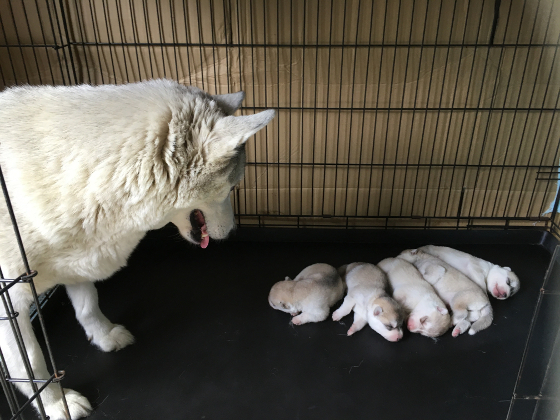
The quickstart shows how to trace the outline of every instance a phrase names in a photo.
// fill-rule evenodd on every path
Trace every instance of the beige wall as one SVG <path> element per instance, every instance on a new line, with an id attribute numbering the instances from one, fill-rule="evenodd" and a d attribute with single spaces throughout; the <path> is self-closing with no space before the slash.
<path id="1" fill-rule="evenodd" d="M 0 45 L 15 45 L 10 48 L 0 47 L 0 83 L 121 83 L 155 77 L 167 77 L 217 93 L 244 89 L 247 94 L 244 113 L 267 107 L 280 107 L 278 118 L 249 144 L 247 173 L 234 204 L 239 214 L 318 216 L 299 220 L 304 225 L 425 226 L 425 217 L 536 218 L 547 208 L 556 190 L 556 182 L 536 178 L 556 178 L 560 124 L 557 113 L 560 79 L 556 46 L 560 33 L 560 4 L 551 0 L 502 1 L 493 47 L 489 45 L 494 16 L 494 1 L 338 1 L 302 1 L 224 0 L 202 1 L 161 1 L 117 0 L 65 1 L 65 27 L 58 1 L 47 8 L 43 2 L 0 0 Z M 261 223 L 294 224 L 295 218 L 262 217 Z M 429 226 L 457 226 L 456 220 L 432 219 Z M 476 220 L 474 224 L 502 224 L 497 220 Z M 57 49 L 41 45 L 64 45 L 70 40 L 73 46 Z M 511 221 L 511 224 L 534 224 L 536 220 Z M 363 218 L 367 216 L 391 217 L 390 221 Z M 256 218 L 244 217 L 242 222 L 255 223 Z M 34 44 L 42 47 L 16 47 L 20 44 Z M 358 216 L 347 221 L 344 216 Z"/>

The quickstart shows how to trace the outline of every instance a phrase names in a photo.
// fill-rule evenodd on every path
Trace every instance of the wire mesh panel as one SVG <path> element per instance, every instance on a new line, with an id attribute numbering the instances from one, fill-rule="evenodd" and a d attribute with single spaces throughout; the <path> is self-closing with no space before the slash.
<path id="1" fill-rule="evenodd" d="M 233 197 L 239 224 L 354 227 L 398 227 L 549 226 L 557 184 L 560 81 L 557 56 L 560 32 L 560 4 L 551 0 L 503 1 L 465 0 L 461 1 L 423 0 L 377 1 L 351 0 L 259 1 L 255 0 L 169 1 L 112 0 L 73 2 L 3 1 L 7 6 L 0 8 L 2 31 L 0 70 L 3 84 L 26 83 L 122 83 L 163 76 L 216 93 L 243 90 L 248 94 L 242 113 L 276 106 L 280 114 L 248 147 L 247 176 Z"/>
<path id="2" fill-rule="evenodd" d="M 64 371 L 57 371 L 46 331 L 45 325 L 41 311 L 41 304 L 34 285 L 33 279 L 38 273 L 30 268 L 9 197 L 3 175 L 0 168 L 0 182 L 8 211 L 15 233 L 14 239 L 21 254 L 22 264 L 25 268 L 26 272 L 14 279 L 6 279 L 0 267 L 0 297 L 2 304 L 0 311 L 0 320 L 3 338 L 3 343 L 13 343 L 11 349 L 4 348 L 0 350 L 0 383 L 12 414 L 11 419 L 23 419 L 23 411 L 34 402 L 42 419 L 48 419 L 41 397 L 41 393 L 45 388 L 54 384 L 59 387 L 68 420 L 71 418 L 62 387 L 60 383 L 64 375 Z M 33 364 L 29 356 L 18 319 L 20 315 L 14 308 L 10 294 L 14 287 L 24 287 L 28 286 L 32 294 L 35 313 L 39 321 L 53 373 L 49 378 L 39 378 L 35 376 Z M 15 362 L 23 364 L 27 377 L 15 377 L 10 374 L 10 368 L 6 356 L 7 350 L 11 359 L 17 354 Z M 27 383 L 31 386 L 32 394 L 26 401 L 20 403 L 20 397 L 16 394 L 14 384 L 22 384 Z"/>

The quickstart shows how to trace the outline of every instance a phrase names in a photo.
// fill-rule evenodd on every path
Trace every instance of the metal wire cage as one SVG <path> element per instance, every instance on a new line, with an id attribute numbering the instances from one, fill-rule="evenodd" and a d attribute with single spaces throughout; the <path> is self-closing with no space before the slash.
<path id="1" fill-rule="evenodd" d="M 359 0 L 303 1 L 210 0 L 170 1 L 111 0 L 74 2 L 5 1 L 1 10 L 0 81 L 3 85 L 26 83 L 72 84 L 79 83 L 121 83 L 164 76 L 219 94 L 244 88 L 248 96 L 242 112 L 274 107 L 280 111 L 274 122 L 249 145 L 246 177 L 235 193 L 234 203 L 239 225 L 363 227 L 452 228 L 536 226 L 558 232 L 556 193 L 559 161 L 557 108 L 560 91 L 557 58 L 560 29 L 558 4 L 551 0 L 501 1 L 478 0 L 446 2 L 436 0 L 385 2 Z"/>
<path id="2" fill-rule="evenodd" d="M 560 98 L 560 74 L 557 54 L 560 41 L 560 3 L 550 0 L 410 0 L 388 1 L 358 0 L 208 0 L 85 0 L 80 2 L 44 0 L 0 0 L 0 88 L 18 84 L 116 84 L 163 77 L 201 88 L 213 94 L 245 90 L 248 97 L 241 113 L 276 107 L 277 118 L 248 145 L 246 177 L 231 198 L 239 226 L 282 226 L 291 227 L 464 229 L 481 228 L 538 228 L 560 236 L 559 198 L 557 194 L 560 153 L 558 106 Z M 23 275 L 18 281 L 33 281 Z"/>

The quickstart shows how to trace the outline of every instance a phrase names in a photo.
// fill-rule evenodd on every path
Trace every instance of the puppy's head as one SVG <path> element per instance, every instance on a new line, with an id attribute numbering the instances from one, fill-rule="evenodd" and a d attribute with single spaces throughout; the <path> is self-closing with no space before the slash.
<path id="1" fill-rule="evenodd" d="M 398 303 L 392 298 L 388 296 L 384 296 L 372 300 L 368 303 L 367 314 L 368 323 L 372 329 L 389 341 L 395 342 L 400 340 L 403 336 L 402 325 L 403 320 L 402 309 Z"/>
<path id="2" fill-rule="evenodd" d="M 413 333 L 419 333 L 428 337 L 437 337 L 445 333 L 450 327 L 452 323 L 451 318 L 447 309 L 442 303 L 439 304 L 430 302 L 425 305 L 419 305 L 413 310 L 408 319 L 407 324 L 408 330 Z"/>
<path id="3" fill-rule="evenodd" d="M 415 263 L 423 253 L 423 251 L 416 249 L 409 249 L 402 251 L 397 257 L 405 260 L 411 263 Z"/>
<path id="4" fill-rule="evenodd" d="M 270 291 L 268 299 L 270 306 L 275 309 L 288 313 L 292 314 L 296 314 L 298 312 L 293 301 L 293 291 L 295 283 L 290 280 L 283 280 L 285 281 L 280 281 L 274 284 Z"/>
<path id="5" fill-rule="evenodd" d="M 508 267 L 502 267 L 495 265 L 490 270 L 487 277 L 487 289 L 492 295 L 494 297 L 501 300 L 507 299 L 516 293 L 520 287 L 520 281 L 516 274 Z"/>

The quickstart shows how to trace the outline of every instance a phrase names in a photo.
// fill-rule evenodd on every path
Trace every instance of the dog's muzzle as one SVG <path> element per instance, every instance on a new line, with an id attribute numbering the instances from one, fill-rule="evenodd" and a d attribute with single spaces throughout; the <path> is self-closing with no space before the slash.
<path id="1" fill-rule="evenodd" d="M 208 246 L 210 237 L 208 233 L 204 215 L 202 211 L 198 209 L 196 209 L 191 212 L 189 217 L 192 229 L 191 232 L 191 238 L 199 244 L 201 248 L 205 248 Z"/>

